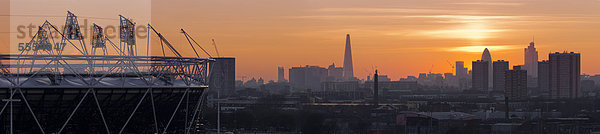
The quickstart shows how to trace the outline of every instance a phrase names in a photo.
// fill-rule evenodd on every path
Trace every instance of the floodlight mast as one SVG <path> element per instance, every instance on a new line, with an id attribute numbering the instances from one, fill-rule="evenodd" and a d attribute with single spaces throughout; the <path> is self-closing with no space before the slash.
<path id="1" fill-rule="evenodd" d="M 136 42 L 135 35 L 135 23 L 131 21 L 125 17 L 121 15 L 119 15 L 120 17 L 120 28 L 119 26 L 120 34 L 120 43 L 121 49 L 125 51 L 127 55 L 132 56 L 136 56 L 137 54 Z"/>
<path id="2" fill-rule="evenodd" d="M 107 55 L 106 44 L 106 37 L 105 39 L 103 28 L 97 25 L 98 24 L 93 24 L 92 35 L 91 41 L 92 49 L 92 55 L 96 55 L 96 49 L 101 49 L 102 55 Z"/>

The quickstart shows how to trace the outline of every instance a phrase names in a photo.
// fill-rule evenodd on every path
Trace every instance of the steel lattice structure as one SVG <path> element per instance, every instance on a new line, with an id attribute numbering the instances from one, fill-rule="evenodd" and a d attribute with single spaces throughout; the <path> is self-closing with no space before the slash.
<path id="1" fill-rule="evenodd" d="M 128 39 L 121 39 L 119 45 L 114 44 L 111 40 L 105 37 L 101 27 L 94 24 L 91 41 L 92 50 L 89 55 L 75 15 L 68 11 L 65 28 L 61 31 L 47 21 L 40 26 L 37 33 L 25 47 L 36 51 L 23 51 L 19 54 L 13 55 L 0 55 L 0 98 L 2 98 L 0 114 L 2 133 L 154 133 L 191 133 L 200 111 L 204 90 L 208 89 L 210 65 L 214 60 L 210 58 L 188 57 L 182 57 L 161 34 L 149 25 L 159 38 L 161 42 L 168 45 L 175 57 L 161 56 L 137 56 L 135 40 L 133 36 L 134 23 L 120 15 L 121 30 L 120 35 Z M 80 53 L 72 55 L 66 55 L 62 54 L 66 48 Z M 55 41 L 52 36 L 54 32 L 61 36 L 59 41 Z M 114 54 L 109 54 L 108 48 L 112 48 Z M 97 48 L 101 49 L 99 54 L 95 53 Z"/>

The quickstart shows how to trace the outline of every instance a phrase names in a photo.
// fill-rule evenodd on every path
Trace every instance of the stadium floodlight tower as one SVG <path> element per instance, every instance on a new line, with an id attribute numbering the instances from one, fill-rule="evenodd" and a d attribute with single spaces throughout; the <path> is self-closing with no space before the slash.
<path id="1" fill-rule="evenodd" d="M 127 55 L 131 56 L 135 56 L 137 52 L 136 49 L 135 30 L 135 23 L 134 23 L 125 17 L 121 15 L 119 15 L 120 17 L 120 28 L 119 26 L 120 34 L 120 41 L 121 49 L 125 51 Z"/>
<path id="2" fill-rule="evenodd" d="M 107 54 L 106 45 L 106 40 L 103 33 L 104 33 L 103 28 L 95 24 L 93 24 L 92 36 L 91 40 L 92 48 L 92 55 L 96 55 L 96 49 L 100 48 L 103 56 Z"/>
<path id="3" fill-rule="evenodd" d="M 63 37 L 61 43 L 62 44 L 66 44 L 66 42 L 68 42 L 83 55 L 88 55 L 88 52 L 85 43 L 83 35 L 82 35 L 80 27 L 77 18 L 77 16 L 69 11 L 68 10 L 66 20 L 63 31 Z M 61 55 L 63 51 L 62 50 L 57 54 Z M 74 43 L 71 41 L 77 41 L 80 43 Z M 80 45 L 75 45 L 75 44 L 79 44 Z"/>
<path id="4" fill-rule="evenodd" d="M 173 56 L 137 56 L 135 50 L 134 23 L 121 15 L 121 33 L 120 46 L 115 44 L 103 34 L 103 28 L 94 24 L 92 30 L 90 55 L 87 49 L 76 16 L 68 11 L 64 29 L 61 31 L 47 21 L 42 24 L 33 38 L 27 43 L 20 45 L 18 54 L 0 54 L 0 129 L 0 133 L 120 133 L 189 133 L 200 114 L 200 108 L 209 82 L 210 64 L 215 60 L 211 58 L 191 57 L 183 56 L 168 42 L 166 38 L 148 24 L 161 41 L 171 50 Z M 60 43 L 55 43 L 52 35 L 60 35 Z"/>

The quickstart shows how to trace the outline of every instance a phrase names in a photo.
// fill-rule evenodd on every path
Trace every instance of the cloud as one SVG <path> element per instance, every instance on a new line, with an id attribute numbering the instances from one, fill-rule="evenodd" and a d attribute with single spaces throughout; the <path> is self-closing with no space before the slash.
<path id="1" fill-rule="evenodd" d="M 319 8 L 321 9 L 317 9 L 314 11 L 321 12 L 352 12 L 359 13 L 357 12 L 366 13 L 437 13 L 453 11 L 455 10 L 436 9 L 418 8 Z"/>
<path id="2" fill-rule="evenodd" d="M 422 35 L 431 36 L 439 38 L 460 38 L 478 40 L 483 39 L 490 38 L 493 33 L 503 32 L 508 30 L 500 29 L 463 29 L 457 28 L 459 29 L 449 29 L 435 30 L 425 31 L 421 32 Z"/>
<path id="3" fill-rule="evenodd" d="M 447 27 L 442 27 L 434 29 L 426 30 L 422 30 L 416 34 L 426 36 L 438 38 L 458 38 L 475 40 L 479 40 L 494 37 L 497 33 L 509 31 L 512 29 L 504 28 L 498 28 L 497 24 L 498 22 L 507 23 L 518 18 L 522 18 L 524 16 L 502 16 L 480 15 L 421 15 L 417 16 L 406 16 L 413 18 L 424 18 L 429 21 L 436 23 L 442 23 L 455 24 L 453 25 L 444 25 Z"/>
<path id="4" fill-rule="evenodd" d="M 421 15 L 419 16 L 405 16 L 407 17 L 426 18 L 434 18 L 449 19 L 453 19 L 472 20 L 484 20 L 501 19 L 511 19 L 520 18 L 524 16 L 497 16 L 487 15 L 489 16 L 481 15 Z"/>
<path id="5" fill-rule="evenodd" d="M 498 6 L 520 6 L 524 4 L 520 3 L 506 2 L 505 2 L 467 2 L 463 3 L 452 3 L 452 4 L 469 5 L 481 5 Z"/>
<path id="6" fill-rule="evenodd" d="M 484 49 L 487 48 L 491 51 L 501 51 L 513 49 L 517 49 L 519 47 L 508 45 L 498 45 L 494 46 L 463 46 L 448 48 L 446 48 L 442 49 L 446 51 L 457 52 L 467 52 L 478 53 L 483 52 Z"/>

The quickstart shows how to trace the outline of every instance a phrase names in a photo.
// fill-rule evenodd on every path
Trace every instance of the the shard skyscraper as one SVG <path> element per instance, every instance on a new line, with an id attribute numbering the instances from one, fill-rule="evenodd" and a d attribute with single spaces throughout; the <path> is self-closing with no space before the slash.
<path id="1" fill-rule="evenodd" d="M 347 34 L 346 39 L 345 51 L 343 69 L 343 76 L 345 80 L 352 80 L 354 79 L 353 68 L 352 54 L 351 49 L 350 36 L 351 35 Z"/>

